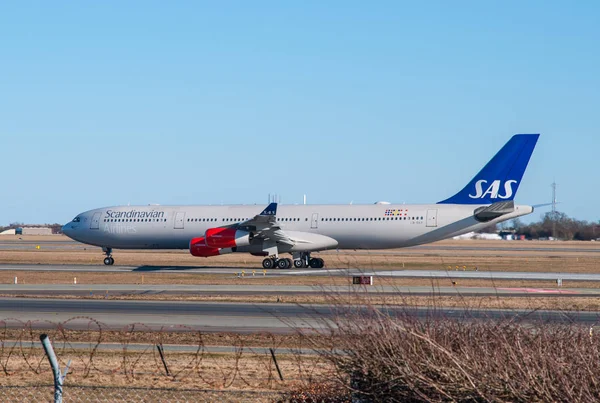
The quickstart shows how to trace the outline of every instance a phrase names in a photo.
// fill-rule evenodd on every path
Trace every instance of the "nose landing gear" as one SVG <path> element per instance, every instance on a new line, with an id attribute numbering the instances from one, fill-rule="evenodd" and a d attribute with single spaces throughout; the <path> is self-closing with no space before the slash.
<path id="1" fill-rule="evenodd" d="M 114 265 L 114 259 L 112 256 L 112 248 L 107 247 L 103 247 L 102 249 L 106 256 L 104 259 L 104 264 L 108 266 L 110 266 Z"/>

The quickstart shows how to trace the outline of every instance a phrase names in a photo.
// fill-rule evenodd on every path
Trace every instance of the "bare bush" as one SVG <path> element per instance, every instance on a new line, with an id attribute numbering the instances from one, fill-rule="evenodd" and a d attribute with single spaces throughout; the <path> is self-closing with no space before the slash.
<path id="1" fill-rule="evenodd" d="M 327 334 L 335 348 L 323 349 L 321 345 L 314 345 L 315 349 L 336 370 L 331 373 L 329 381 L 345 388 L 353 397 L 353 401 L 368 402 L 535 402 L 558 401 L 581 402 L 600 401 L 600 388 L 596 378 L 600 373 L 600 339 L 587 328 L 564 321 L 559 324 L 530 320 L 480 318 L 462 319 L 445 317 L 432 306 L 428 315 L 416 314 L 411 306 L 397 312 L 382 306 L 364 305 L 364 301 L 354 296 L 352 305 L 334 297 L 335 319 L 326 321 Z M 318 401 L 329 402 L 343 401 L 344 393 Z"/>

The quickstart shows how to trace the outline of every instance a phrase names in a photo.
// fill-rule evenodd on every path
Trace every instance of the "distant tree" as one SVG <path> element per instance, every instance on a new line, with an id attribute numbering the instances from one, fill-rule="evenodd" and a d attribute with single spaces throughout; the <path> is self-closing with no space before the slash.
<path id="1" fill-rule="evenodd" d="M 518 232 L 519 230 L 525 226 L 525 224 L 518 218 L 514 218 L 516 219 L 511 220 L 510 225 L 510 229 L 514 230 Z"/>
<path id="2" fill-rule="evenodd" d="M 513 225 L 517 233 L 523 235 L 529 239 L 549 238 L 553 236 L 559 239 L 568 240 L 591 240 L 600 237 L 600 223 L 592 223 L 585 221 L 581 221 L 568 217 L 565 213 L 559 212 L 548 212 L 543 215 L 540 221 L 525 225 L 520 222 L 514 222 L 518 220 L 513 220 Z"/>
<path id="3" fill-rule="evenodd" d="M 478 231 L 476 232 L 479 233 L 494 233 L 498 232 L 498 229 L 496 224 L 492 224 L 485 227 Z"/>

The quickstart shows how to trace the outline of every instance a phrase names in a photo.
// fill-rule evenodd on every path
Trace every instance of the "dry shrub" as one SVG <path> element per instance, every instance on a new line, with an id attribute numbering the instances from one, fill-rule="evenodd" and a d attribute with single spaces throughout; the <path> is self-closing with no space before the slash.
<path id="1" fill-rule="evenodd" d="M 319 382 L 317 383 L 301 384 L 293 386 L 284 395 L 281 399 L 277 400 L 278 403 L 352 403 L 352 397 L 348 389 L 341 387 L 338 383 L 326 382 Z"/>
<path id="2" fill-rule="evenodd" d="M 483 318 L 480 311 L 468 316 L 469 309 L 462 318 L 450 318 L 433 306 L 426 315 L 412 307 L 394 309 L 366 304 L 356 297 L 352 305 L 335 299 L 333 318 L 322 323 L 327 329 L 326 334 L 335 348 L 323 349 L 323 345 L 313 344 L 315 350 L 335 368 L 327 381 L 346 388 L 355 402 L 545 402 L 556 401 L 581 402 L 600 401 L 600 338 L 590 334 L 589 328 L 570 323 L 567 316 L 561 323 L 551 323 L 528 319 L 505 319 Z M 340 393 L 326 399 L 309 401 L 336 402 L 345 395 Z"/>

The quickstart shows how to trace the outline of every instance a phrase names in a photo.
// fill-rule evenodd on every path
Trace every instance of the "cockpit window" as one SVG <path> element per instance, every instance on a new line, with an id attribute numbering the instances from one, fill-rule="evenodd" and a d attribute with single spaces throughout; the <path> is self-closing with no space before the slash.
<path id="1" fill-rule="evenodd" d="M 77 217 L 73 219 L 72 222 L 77 223 L 81 222 L 80 221 L 80 217 Z"/>

